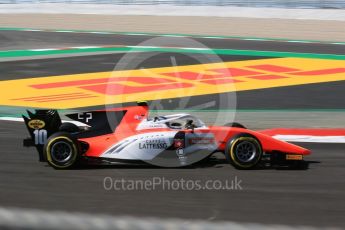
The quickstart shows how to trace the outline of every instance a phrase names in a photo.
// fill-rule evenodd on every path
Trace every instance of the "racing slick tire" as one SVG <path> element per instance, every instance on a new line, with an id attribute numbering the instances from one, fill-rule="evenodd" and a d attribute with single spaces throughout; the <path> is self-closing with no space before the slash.
<path id="1" fill-rule="evenodd" d="M 65 122 L 61 124 L 59 128 L 60 133 L 61 132 L 65 132 L 72 133 L 78 132 L 80 131 L 78 126 L 70 122 Z"/>
<path id="2" fill-rule="evenodd" d="M 67 169 L 72 168 L 76 166 L 80 158 L 80 154 L 79 147 L 77 140 L 67 132 L 57 132 L 49 137 L 44 147 L 44 156 L 47 161 L 49 165 L 56 169 Z"/>
<path id="3" fill-rule="evenodd" d="M 225 152 L 225 156 L 229 163 L 231 163 L 235 168 L 240 169 L 251 169 L 255 168 L 260 161 L 262 157 L 263 153 L 262 147 L 259 141 L 253 136 L 249 134 L 239 134 L 228 141 L 226 147 Z"/>
<path id="4" fill-rule="evenodd" d="M 243 125 L 239 123 L 235 122 L 230 122 L 232 123 L 227 123 L 222 126 L 229 127 L 242 128 L 246 129 L 247 128 Z"/>

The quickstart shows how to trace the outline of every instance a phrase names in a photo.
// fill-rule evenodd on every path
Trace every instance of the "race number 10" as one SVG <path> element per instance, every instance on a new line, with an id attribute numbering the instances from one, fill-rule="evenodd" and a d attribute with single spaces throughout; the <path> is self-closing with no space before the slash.
<path id="1" fill-rule="evenodd" d="M 41 145 L 45 144 L 45 143 L 47 139 L 47 130 L 42 129 L 40 130 L 35 130 L 33 133 L 35 137 L 34 140 L 35 138 L 35 145 Z"/>

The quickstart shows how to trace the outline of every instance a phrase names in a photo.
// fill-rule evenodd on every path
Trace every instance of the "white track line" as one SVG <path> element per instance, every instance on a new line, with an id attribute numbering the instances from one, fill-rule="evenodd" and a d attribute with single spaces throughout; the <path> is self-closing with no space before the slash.
<path id="1" fill-rule="evenodd" d="M 290 142 L 302 142 L 321 143 L 345 143 L 345 136 L 320 136 L 302 135 L 275 135 L 274 138 L 285 141 Z"/>
<path id="2" fill-rule="evenodd" d="M 307 43 L 328 44 L 341 45 L 345 45 L 345 42 L 337 42 L 309 40 L 293 40 L 285 39 L 263 38 L 240 37 L 224 36 L 207 36 L 197 35 L 171 34 L 141 33 L 121 32 L 99 31 L 89 31 L 67 30 L 60 30 L 38 29 L 27 29 L 23 28 L 25 29 L 18 29 L 17 31 L 43 32 L 62 33 L 75 33 L 98 34 L 104 34 L 119 35 L 140 36 L 144 36 L 157 37 L 161 36 L 166 37 L 187 37 L 194 38 L 217 39 L 222 39 L 237 40 L 260 41 L 286 42 L 301 43 Z"/>
<path id="3" fill-rule="evenodd" d="M 320 143 L 345 143 L 345 136 L 322 136 L 302 135 L 275 135 L 271 137 L 278 139 L 279 140 L 290 142 L 301 142 Z M 23 122 L 23 118 L 7 117 L 0 117 L 0 120 L 6 121 L 10 121 Z M 77 121 L 67 120 L 62 120 L 62 122 L 69 122 L 77 125 L 78 126 L 88 126 L 85 124 Z"/>

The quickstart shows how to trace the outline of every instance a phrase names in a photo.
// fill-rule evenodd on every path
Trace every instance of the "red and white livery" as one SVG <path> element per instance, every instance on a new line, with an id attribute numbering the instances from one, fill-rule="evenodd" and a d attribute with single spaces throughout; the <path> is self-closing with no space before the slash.
<path id="1" fill-rule="evenodd" d="M 140 103 L 136 106 L 101 110 L 70 114 L 66 116 L 85 125 L 79 126 L 69 122 L 62 123 L 59 114 L 54 110 L 36 110 L 34 114 L 28 110 L 28 116 L 23 116 L 31 137 L 24 140 L 24 146 L 35 146 L 38 151 L 40 161 L 47 162 L 56 169 L 72 168 L 82 162 L 97 164 L 112 163 L 147 163 L 163 167 L 176 167 L 189 165 L 202 160 L 217 152 L 222 152 L 230 163 L 239 169 L 250 169 L 258 166 L 262 162 L 268 162 L 272 164 L 287 165 L 296 165 L 303 161 L 304 155 L 311 154 L 309 150 L 274 138 L 266 134 L 250 130 L 237 123 L 233 123 L 222 126 L 208 126 L 198 118 L 189 114 L 180 114 L 152 117 L 148 116 L 149 109 L 146 103 Z"/>

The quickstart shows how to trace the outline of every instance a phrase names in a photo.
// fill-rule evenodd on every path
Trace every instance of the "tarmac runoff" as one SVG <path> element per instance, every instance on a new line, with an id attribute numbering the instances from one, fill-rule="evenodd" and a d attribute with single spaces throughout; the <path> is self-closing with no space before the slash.
<path id="1" fill-rule="evenodd" d="M 202 118 L 206 123 L 210 124 L 214 123 L 213 117 L 218 116 L 225 118 L 217 123 L 217 126 L 231 121 L 226 118 L 236 116 L 236 121 L 244 124 L 248 127 L 254 129 L 262 129 L 280 127 L 294 127 L 317 128 L 321 127 L 328 128 L 340 128 L 344 127 L 345 121 L 344 111 L 341 109 L 290 109 L 278 109 L 274 110 L 264 109 L 258 110 L 244 109 L 240 109 L 236 111 L 211 111 L 201 112 L 191 111 Z M 75 55 L 72 53 L 76 51 L 76 55 L 83 55 L 88 56 L 93 53 L 98 54 L 99 50 L 108 49 L 112 52 L 119 49 L 127 49 L 145 52 L 155 50 L 161 52 L 171 51 L 178 52 L 197 52 L 201 53 L 206 52 L 222 52 L 224 56 L 235 57 L 240 54 L 255 58 L 253 55 L 265 55 L 263 57 L 267 58 L 267 55 L 276 56 L 286 55 L 293 56 L 306 55 L 311 58 L 318 58 L 322 55 L 323 59 L 326 56 L 333 59 L 344 59 L 345 55 L 339 54 L 310 54 L 291 52 L 282 52 L 246 50 L 216 49 L 210 49 L 158 47 L 129 46 L 127 47 L 104 47 L 78 46 L 78 47 L 55 49 L 43 49 L 3 51 L 3 58 L 6 59 L 6 55 L 11 56 L 19 56 L 14 58 L 23 58 L 22 54 L 26 55 L 37 54 L 47 54 L 36 56 L 39 58 L 45 58 L 51 55 L 54 57 L 54 52 L 68 52 L 65 54 L 56 54 L 59 55 Z M 17 116 L 25 110 L 21 108 L 16 109 L 12 107 L 2 107 L 0 110 L 1 116 Z M 65 31 L 61 31 L 59 36 L 74 32 Z M 230 40 L 223 40 L 224 46 L 228 42 L 232 42 L 231 38 Z M 171 113 L 171 111 L 157 111 L 160 113 Z M 146 36 L 137 34 L 131 36 L 137 37 Z M 190 112 L 181 110 L 179 111 L 173 111 L 173 113 L 180 112 Z M 261 44 L 260 42 L 253 40 L 252 43 Z M 29 58 L 35 58 L 35 56 L 26 56 Z M 96 35 L 103 36 L 102 32 Z M 28 69 L 26 72 L 33 72 Z M 158 64 L 162 60 L 157 60 Z M 29 62 L 27 66 L 32 66 Z M 45 68 L 41 62 L 42 68 Z M 311 88 L 312 84 L 307 86 Z M 50 36 L 55 34 L 52 32 Z M 208 39 L 212 40 L 212 36 Z M 42 30 L 37 30 L 38 33 Z"/>

